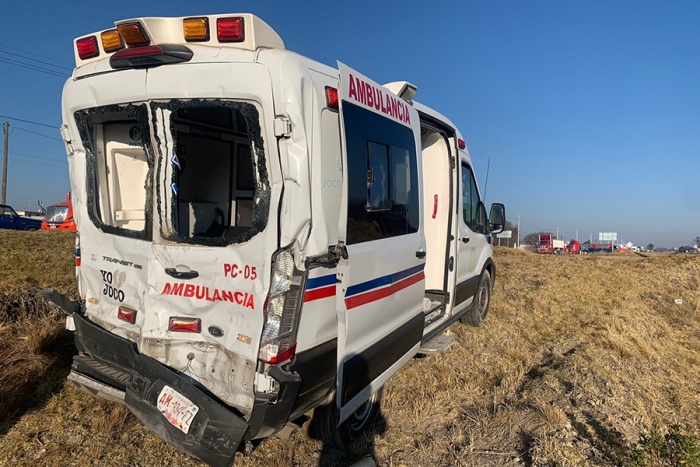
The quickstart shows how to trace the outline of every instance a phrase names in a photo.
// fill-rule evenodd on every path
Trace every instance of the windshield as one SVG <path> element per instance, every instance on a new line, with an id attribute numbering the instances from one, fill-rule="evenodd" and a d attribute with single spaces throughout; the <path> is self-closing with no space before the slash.
<path id="1" fill-rule="evenodd" d="M 50 206 L 46 209 L 45 220 L 51 223 L 64 222 L 68 213 L 69 208 L 66 206 Z"/>

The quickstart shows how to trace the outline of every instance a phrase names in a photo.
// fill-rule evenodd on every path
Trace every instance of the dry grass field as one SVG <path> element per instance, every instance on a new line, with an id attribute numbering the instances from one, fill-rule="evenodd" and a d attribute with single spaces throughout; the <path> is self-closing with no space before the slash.
<path id="1" fill-rule="evenodd" d="M 497 248 L 495 255 L 498 272 L 491 311 L 486 324 L 477 330 L 458 323 L 450 329 L 457 343 L 444 355 L 413 360 L 387 384 L 379 433 L 367 445 L 379 465 L 394 466 L 588 466 L 700 466 L 700 255 L 590 255 L 574 257 L 546 256 Z M 0 232 L 0 466 L 203 466 L 149 434 L 124 407 L 87 397 L 65 381 L 74 349 L 60 313 L 31 297 L 30 289 L 52 286 L 75 297 L 73 235 L 53 232 Z M 236 466 L 347 465 L 354 460 L 327 450 L 303 430 L 292 442 L 273 438 L 246 447 L 236 458 Z"/>

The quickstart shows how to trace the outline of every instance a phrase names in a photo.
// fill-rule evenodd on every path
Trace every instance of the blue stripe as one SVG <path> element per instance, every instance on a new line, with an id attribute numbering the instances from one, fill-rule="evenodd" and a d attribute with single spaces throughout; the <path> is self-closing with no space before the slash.
<path id="1" fill-rule="evenodd" d="M 420 264 L 411 268 L 392 274 L 381 277 L 349 287 L 345 296 L 348 297 L 362 293 L 372 289 L 392 284 L 421 271 L 424 269 L 424 264 Z"/>
<path id="2" fill-rule="evenodd" d="M 317 288 L 331 285 L 336 284 L 336 277 L 335 273 L 330 275 L 314 278 L 307 279 L 306 290 L 309 290 Z"/>

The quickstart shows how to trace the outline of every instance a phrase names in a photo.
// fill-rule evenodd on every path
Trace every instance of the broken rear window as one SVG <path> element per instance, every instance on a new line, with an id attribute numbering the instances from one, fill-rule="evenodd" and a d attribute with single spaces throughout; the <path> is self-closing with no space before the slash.
<path id="1" fill-rule="evenodd" d="M 88 208 L 89 214 L 94 223 L 103 230 L 110 233 L 145 239 L 150 238 L 151 226 L 151 210 L 150 205 L 153 158 L 150 143 L 150 131 L 148 127 L 148 111 L 145 104 L 129 104 L 102 107 L 76 112 L 75 117 L 87 155 L 87 176 Z"/>
<path id="2" fill-rule="evenodd" d="M 180 242 L 220 246 L 247 241 L 266 227 L 269 211 L 269 186 L 259 112 L 255 104 L 246 102 L 213 100 L 173 100 L 167 103 L 151 103 L 155 142 L 161 156 L 156 176 L 163 191 L 157 194 L 156 205 L 165 221 L 161 228 L 164 238 Z"/>

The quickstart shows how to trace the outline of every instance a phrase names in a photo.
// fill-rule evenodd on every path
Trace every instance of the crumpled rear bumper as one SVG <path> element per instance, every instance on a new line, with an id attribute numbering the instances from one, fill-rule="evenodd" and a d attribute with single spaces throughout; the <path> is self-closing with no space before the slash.
<path id="1" fill-rule="evenodd" d="M 249 424 L 231 408 L 220 402 L 195 382 L 151 358 L 138 353 L 135 345 L 131 342 L 108 332 L 77 313 L 73 313 L 76 331 L 76 345 L 81 354 L 75 357 L 70 379 L 81 389 L 93 395 L 125 404 L 149 430 L 173 446 L 200 459 L 213 467 L 228 467 L 233 465 L 235 453 L 249 428 Z M 186 434 L 171 424 L 157 408 L 157 399 L 165 384 L 186 397 L 199 408 Z"/>

